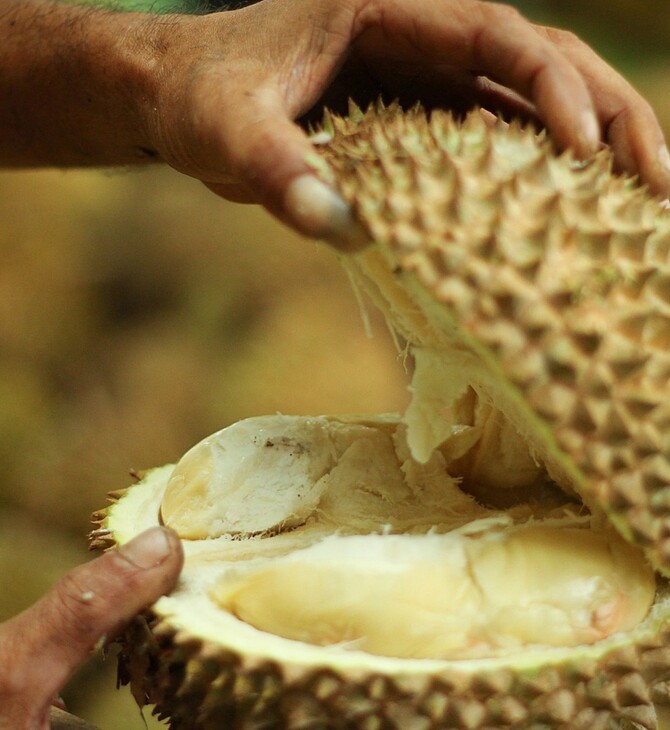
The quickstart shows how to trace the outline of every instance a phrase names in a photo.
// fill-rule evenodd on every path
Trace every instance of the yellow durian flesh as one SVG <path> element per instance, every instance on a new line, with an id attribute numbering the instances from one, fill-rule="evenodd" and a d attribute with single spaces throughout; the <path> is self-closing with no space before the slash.
<path id="1" fill-rule="evenodd" d="M 655 583 L 652 571 L 639 554 L 614 533 L 554 527 L 531 527 L 506 534 L 494 533 L 490 536 L 376 536 L 333 538 L 221 579 L 212 592 L 213 599 L 225 610 L 261 630 L 295 640 L 324 645 L 334 645 L 391 657 L 449 659 L 482 658 L 518 652 L 526 646 L 576 646 L 593 643 L 617 632 L 631 630 L 645 618 L 654 599 Z"/>
<path id="2" fill-rule="evenodd" d="M 655 577 L 643 555 L 607 526 L 593 530 L 594 520 L 556 490 L 548 502 L 527 501 L 507 510 L 488 507 L 460 489 L 457 479 L 450 476 L 447 455 L 466 456 L 448 442 L 462 436 L 463 425 L 455 423 L 424 464 L 413 458 L 406 441 L 407 427 L 393 416 L 377 420 L 269 416 L 242 421 L 201 442 L 174 468 L 161 502 L 163 522 L 199 544 L 198 562 L 210 551 L 215 560 L 206 593 L 219 609 L 265 633 L 301 642 L 399 658 L 466 659 L 504 656 L 529 646 L 566 647 L 593 643 L 619 632 L 631 630 L 646 618 L 655 597 Z M 221 527 L 236 525 L 239 511 L 260 515 L 247 533 Z M 225 549 L 233 538 L 236 549 Z M 220 458 L 218 471 L 211 467 Z"/>

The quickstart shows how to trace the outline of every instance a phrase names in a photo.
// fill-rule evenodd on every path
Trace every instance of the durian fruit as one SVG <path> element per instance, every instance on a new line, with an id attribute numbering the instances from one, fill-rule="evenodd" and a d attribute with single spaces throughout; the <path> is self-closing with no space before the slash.
<path id="1" fill-rule="evenodd" d="M 586 162 L 555 152 L 549 139 L 517 125 L 488 125 L 476 112 L 459 122 L 444 112 L 403 111 L 395 105 L 328 119 L 315 137 L 314 169 L 349 201 L 369 244 L 341 258 L 354 280 L 384 312 L 411 364 L 411 402 L 404 416 L 266 416 L 235 423 L 192 448 L 177 464 L 151 470 L 97 515 L 92 546 L 111 547 L 162 521 L 183 538 L 187 561 L 177 589 L 137 618 L 121 638 L 120 675 L 141 705 L 152 703 L 173 728 L 428 730 L 656 728 L 670 679 L 670 464 L 670 267 L 670 212 L 632 180 L 615 176 L 606 150 Z"/>

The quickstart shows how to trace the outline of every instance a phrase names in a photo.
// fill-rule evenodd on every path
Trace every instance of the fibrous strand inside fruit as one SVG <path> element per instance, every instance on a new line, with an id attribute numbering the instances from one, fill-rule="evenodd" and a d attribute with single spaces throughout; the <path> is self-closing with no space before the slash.
<path id="1" fill-rule="evenodd" d="M 194 566 L 208 564 L 204 590 L 221 610 L 265 633 L 297 641 L 393 657 L 454 659 L 503 656 L 529 646 L 573 646 L 593 643 L 612 634 L 634 628 L 647 614 L 654 598 L 655 579 L 642 554 L 549 482 L 546 474 L 527 451 L 499 460 L 506 440 L 520 448 L 495 409 L 467 387 L 454 405 L 441 407 L 441 422 L 432 431 L 425 419 L 408 414 L 416 443 L 430 444 L 422 463 L 411 454 L 407 424 L 392 416 L 369 419 L 308 418 L 279 416 L 249 419 L 221 431 L 192 449 L 173 470 L 162 504 L 162 519 L 187 539 L 206 545 L 190 559 Z M 484 482 L 501 482 L 507 495 L 505 508 L 488 504 L 462 489 L 465 474 L 469 487 L 480 475 Z M 415 380 L 415 391 L 427 399 L 431 384 Z M 522 475 L 519 486 L 509 483 L 512 472 Z"/>

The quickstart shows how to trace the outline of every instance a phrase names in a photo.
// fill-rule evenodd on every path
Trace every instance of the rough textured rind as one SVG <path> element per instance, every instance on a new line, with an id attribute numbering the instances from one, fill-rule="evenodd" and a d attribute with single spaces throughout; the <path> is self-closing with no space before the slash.
<path id="1" fill-rule="evenodd" d="M 460 127 L 446 114 L 403 113 L 394 107 L 329 121 L 316 166 L 324 178 L 338 186 L 377 245 L 346 260 L 384 309 L 395 280 L 418 297 L 403 318 L 392 320 L 402 337 L 417 345 L 454 345 L 485 360 L 494 378 L 508 384 L 505 394 L 516 417 L 525 418 L 550 456 L 591 504 L 600 505 L 625 536 L 643 547 L 659 570 L 670 573 L 670 385 L 670 215 L 632 181 L 612 177 L 607 152 L 584 165 L 567 155 L 555 156 L 548 141 L 516 126 L 489 128 L 474 114 Z M 507 668 L 473 674 L 454 667 L 436 674 L 390 675 L 339 673 L 336 667 L 275 663 L 204 642 L 150 611 L 135 619 L 120 640 L 119 682 L 129 685 L 138 704 L 156 704 L 155 713 L 179 730 L 222 728 L 266 729 L 457 730 L 601 730 L 658 727 L 653 701 L 667 703 L 670 693 L 670 629 L 648 630 L 635 642 L 590 660 L 520 671 L 511 659 Z M 91 547 L 107 549 L 115 544 L 104 509 L 96 515 Z M 433 302 L 440 302 L 440 316 L 433 318 Z M 379 284 L 387 276 L 388 292 Z"/>
<path id="2" fill-rule="evenodd" d="M 657 726 L 653 701 L 665 702 L 670 671 L 670 628 L 664 620 L 650 625 L 633 642 L 584 661 L 577 651 L 573 663 L 543 664 L 531 669 L 519 669 L 513 656 L 508 665 L 478 672 L 463 672 L 456 661 L 440 672 L 389 673 L 384 675 L 362 671 L 339 671 L 337 666 L 270 661 L 265 658 L 242 654 L 204 640 L 174 625 L 151 609 L 135 619 L 119 639 L 119 684 L 129 684 L 138 705 L 155 705 L 154 713 L 176 730 L 212 730 L 224 727 L 252 730 L 358 729 L 437 730 L 489 730 L 507 728 L 517 730 L 608 730 L 633 727 L 654 730 Z M 109 511 L 131 488 L 110 493 L 111 507 L 96 512 L 90 546 L 107 549 L 115 544 Z"/>
<path id="3" fill-rule="evenodd" d="M 576 162 L 570 153 L 555 155 L 549 140 L 517 125 L 488 127 L 480 115 L 472 112 L 461 126 L 447 113 L 403 112 L 396 106 L 329 120 L 330 141 L 319 148 L 326 165 L 316 164 L 323 176 L 340 190 L 375 243 L 373 257 L 381 248 L 387 267 L 406 289 L 413 286 L 405 277 L 414 276 L 426 299 L 437 301 L 459 331 L 449 343 L 442 322 L 431 312 L 423 313 L 432 331 L 390 317 L 391 322 L 410 343 L 467 347 L 488 361 L 502 384 L 507 382 L 546 442 L 572 475 L 587 504 L 599 503 L 626 538 L 644 547 L 653 564 L 668 576 L 670 566 L 670 213 L 632 180 L 611 175 L 611 154 L 605 150 L 586 163 Z M 370 253 L 348 257 L 347 266 L 368 276 Z"/>
<path id="4" fill-rule="evenodd" d="M 512 667 L 474 676 L 457 671 L 409 676 L 339 674 L 335 668 L 290 666 L 242 656 L 206 643 L 149 613 L 137 617 L 120 638 L 119 684 L 129 684 L 138 705 L 155 704 L 154 715 L 168 720 L 174 730 L 219 730 L 223 727 L 250 730 L 301 730 L 327 728 L 342 730 L 449 730 L 489 730 L 505 728 L 512 730 L 608 730 L 634 722 L 636 727 L 654 730 L 657 726 L 650 688 L 653 678 L 667 675 L 670 662 L 667 631 L 647 642 L 610 652 L 596 662 L 542 667 L 534 672 L 516 672 Z"/>

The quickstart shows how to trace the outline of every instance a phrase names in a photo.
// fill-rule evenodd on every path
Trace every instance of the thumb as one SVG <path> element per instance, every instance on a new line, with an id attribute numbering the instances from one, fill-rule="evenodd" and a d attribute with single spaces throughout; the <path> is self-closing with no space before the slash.
<path id="1" fill-rule="evenodd" d="M 270 89 L 257 89 L 254 93 L 236 97 L 235 103 L 227 102 L 227 114 L 222 115 L 222 133 L 234 175 L 268 210 L 285 223 L 305 235 L 324 239 L 341 249 L 346 250 L 361 248 L 366 242 L 351 214 L 349 207 L 339 195 L 316 177 L 307 162 L 314 153 L 314 147 L 303 130 L 290 119 L 278 93 Z M 226 197 L 226 184 L 212 182 L 207 187 Z"/>
<path id="2" fill-rule="evenodd" d="M 178 537 L 172 531 L 157 526 L 143 533 L 127 544 L 73 570 L 60 580 L 51 591 L 33 606 L 5 624 L 2 629 L 13 641 L 14 686 L 20 693 L 21 682 L 25 679 L 25 692 L 32 688 L 34 704 L 47 706 L 77 667 L 89 658 L 93 648 L 101 642 L 116 635 L 133 616 L 174 587 L 183 563 L 183 555 Z"/>

